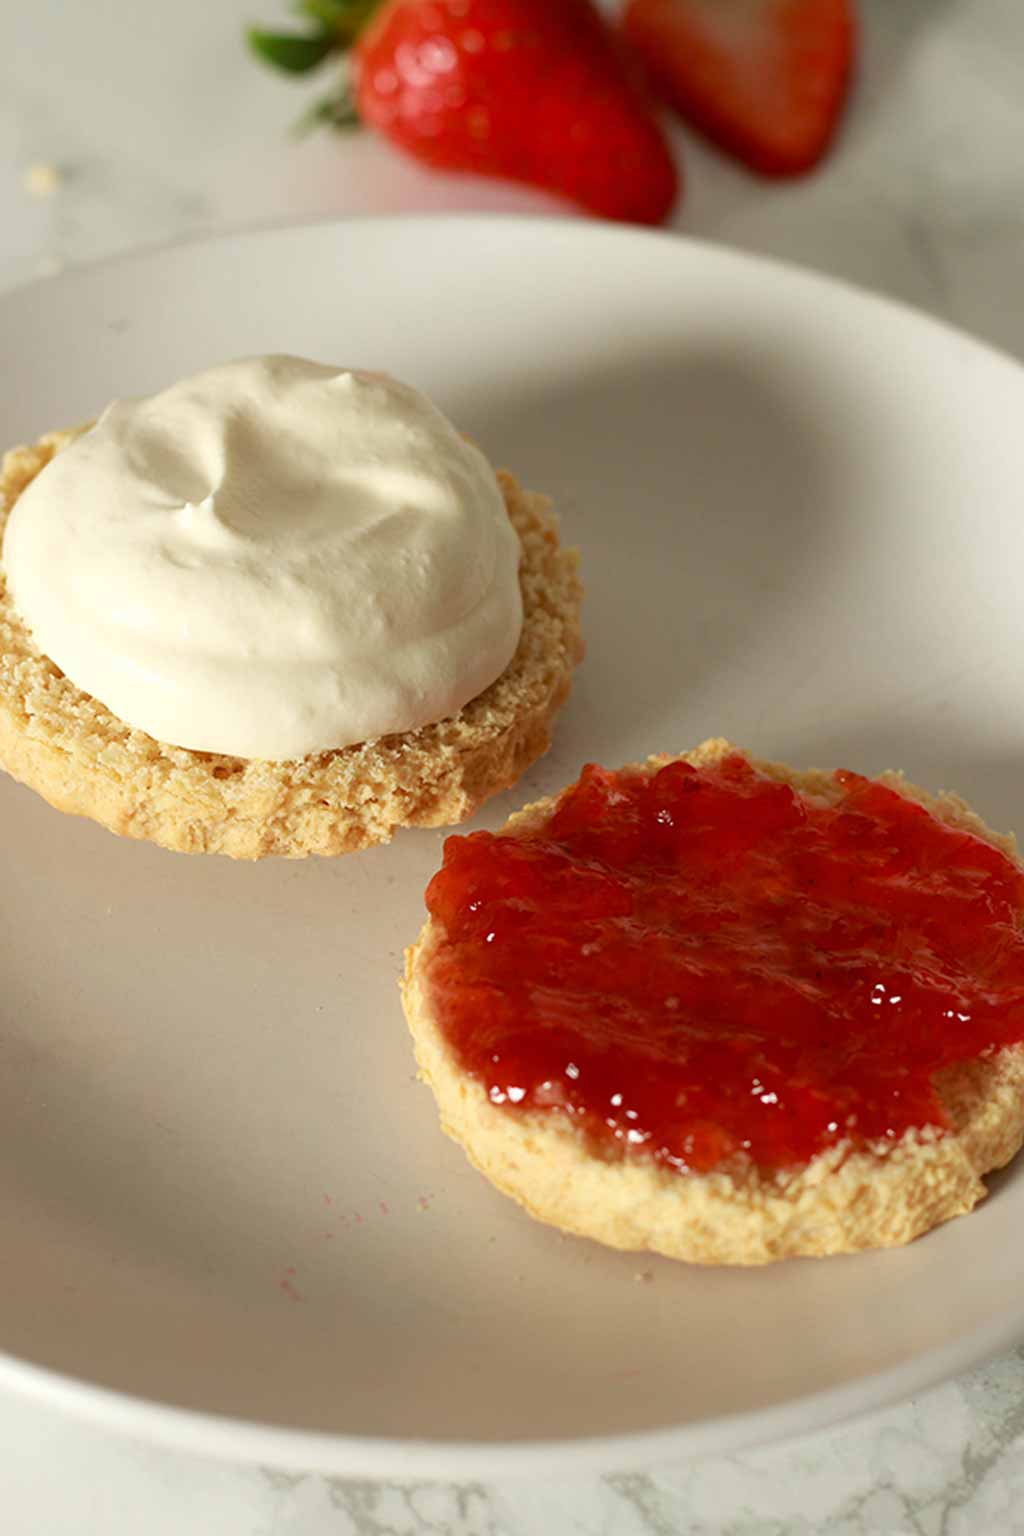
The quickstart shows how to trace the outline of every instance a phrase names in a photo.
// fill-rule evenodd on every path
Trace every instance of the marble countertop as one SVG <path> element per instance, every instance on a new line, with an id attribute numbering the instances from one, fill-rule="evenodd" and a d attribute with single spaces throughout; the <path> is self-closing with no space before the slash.
<path id="1" fill-rule="evenodd" d="M 44 1407 L 0 1397 L 0 1503 L 9 1536 L 121 1536 L 210 1530 L 221 1536 L 553 1536 L 712 1536 L 829 1532 L 841 1536 L 999 1536 L 1024 1530 L 1024 1353 L 1022 1349 L 918 1399 L 798 1444 L 553 1485 L 394 1485 L 238 1468 L 154 1449 L 71 1421 Z M 278 0 L 185 0 L 163 8 L 113 0 L 70 6 L 64 0 L 0 1 L 0 289 L 136 246 L 245 225 L 398 210 L 536 210 L 550 205 L 528 192 L 423 174 L 368 138 L 293 140 L 287 132 L 311 88 L 269 76 L 249 61 L 239 39 L 244 20 L 280 18 Z M 909 301 L 1024 358 L 1024 7 L 1016 0 L 863 0 L 864 48 L 857 93 L 840 149 L 820 175 L 789 186 L 762 185 L 685 139 L 688 185 L 678 229 L 808 265 Z"/>

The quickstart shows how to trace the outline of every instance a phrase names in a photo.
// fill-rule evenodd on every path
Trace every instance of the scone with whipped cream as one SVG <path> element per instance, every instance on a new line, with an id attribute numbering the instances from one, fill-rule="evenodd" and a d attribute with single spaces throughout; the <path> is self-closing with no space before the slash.
<path id="1" fill-rule="evenodd" d="M 581 655 L 577 554 L 561 547 L 549 502 L 498 472 L 422 394 L 388 377 L 274 355 L 220 365 L 148 398 L 116 401 L 92 427 L 49 436 L 5 455 L 0 483 L 0 765 L 63 811 L 91 816 L 116 832 L 186 852 L 218 852 L 237 857 L 334 855 L 389 840 L 397 827 L 453 825 L 514 781 L 549 745 L 551 726 Z"/>

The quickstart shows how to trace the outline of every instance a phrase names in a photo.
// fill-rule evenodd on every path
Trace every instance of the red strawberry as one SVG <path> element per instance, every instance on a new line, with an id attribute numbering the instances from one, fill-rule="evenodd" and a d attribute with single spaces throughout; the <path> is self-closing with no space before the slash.
<path id="1" fill-rule="evenodd" d="M 654 80 L 681 115 L 715 142 L 767 177 L 796 175 L 811 169 L 823 156 L 833 137 L 850 82 L 856 35 L 854 0 L 628 0 L 624 21 L 625 35 L 645 60 Z"/>
<path id="2" fill-rule="evenodd" d="M 387 0 L 366 19 L 367 0 L 328 0 L 343 24 L 297 40 L 251 33 L 256 48 L 273 62 L 293 70 L 311 67 L 329 51 L 352 44 L 358 115 L 400 148 L 435 168 L 501 177 L 527 183 L 561 195 L 606 218 L 660 224 L 672 210 L 680 187 L 674 161 L 665 137 L 632 78 L 615 38 L 590 0 Z M 325 0 L 307 0 L 305 10 L 323 17 Z M 321 116 L 340 118 L 336 102 L 327 104 Z M 353 39 L 352 15 L 358 7 L 360 24 Z"/>

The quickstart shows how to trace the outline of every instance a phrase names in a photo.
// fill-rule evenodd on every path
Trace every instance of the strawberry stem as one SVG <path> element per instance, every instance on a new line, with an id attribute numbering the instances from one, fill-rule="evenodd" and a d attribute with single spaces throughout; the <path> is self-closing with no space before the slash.
<path id="1" fill-rule="evenodd" d="M 360 120 L 354 99 L 346 82 L 342 82 L 337 90 L 318 100 L 294 123 L 293 130 L 296 137 L 303 137 L 320 126 L 328 126 L 339 131 L 359 127 Z"/>

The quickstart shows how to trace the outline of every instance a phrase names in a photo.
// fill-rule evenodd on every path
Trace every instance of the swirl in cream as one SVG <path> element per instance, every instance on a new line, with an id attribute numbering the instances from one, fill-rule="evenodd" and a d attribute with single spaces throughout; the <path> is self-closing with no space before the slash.
<path id="1" fill-rule="evenodd" d="M 269 356 L 216 366 L 151 397 L 114 402 L 94 427 L 53 459 L 24 492 L 9 517 L 2 553 L 11 595 L 37 646 L 76 684 L 129 724 L 175 746 L 251 758 L 290 759 L 416 728 L 452 715 L 499 676 L 514 655 L 522 623 L 518 570 L 520 548 L 491 465 L 423 395 L 383 374 L 346 371 L 287 356 Z"/>

